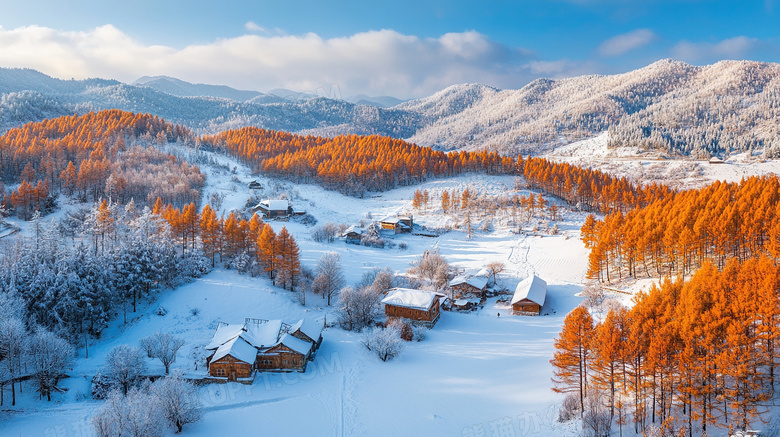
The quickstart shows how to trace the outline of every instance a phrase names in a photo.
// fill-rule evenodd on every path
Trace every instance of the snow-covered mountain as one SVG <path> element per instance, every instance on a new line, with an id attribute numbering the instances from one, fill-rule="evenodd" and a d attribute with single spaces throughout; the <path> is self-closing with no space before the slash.
<path id="1" fill-rule="evenodd" d="M 264 96 L 261 92 L 246 90 L 238 90 L 227 86 L 221 85 L 195 84 L 178 79 L 166 76 L 155 76 L 153 77 L 145 76 L 136 80 L 133 85 L 143 86 L 155 89 L 173 95 L 183 97 L 209 97 L 224 98 L 239 101 L 247 101 L 259 96 Z"/>
<path id="2" fill-rule="evenodd" d="M 662 60 L 640 69 L 619 75 L 591 75 L 557 80 L 539 79 L 518 90 L 500 90 L 481 84 L 454 85 L 425 98 L 407 101 L 385 109 L 398 100 L 391 97 L 355 96 L 344 100 L 279 89 L 266 94 L 210 85 L 192 84 L 168 77 L 142 78 L 134 85 L 99 79 L 62 81 L 32 70 L 0 69 L 0 128 L 5 129 L 26 122 L 76 112 L 113 108 L 154 114 L 204 133 L 251 125 L 308 134 L 329 136 L 347 133 L 386 135 L 441 149 L 489 149 L 508 154 L 542 153 L 554 147 L 609 131 L 609 146 L 630 146 L 638 149 L 697 156 L 759 150 L 770 156 L 780 156 L 780 64 L 745 61 L 726 61 L 699 67 L 672 60 Z"/>

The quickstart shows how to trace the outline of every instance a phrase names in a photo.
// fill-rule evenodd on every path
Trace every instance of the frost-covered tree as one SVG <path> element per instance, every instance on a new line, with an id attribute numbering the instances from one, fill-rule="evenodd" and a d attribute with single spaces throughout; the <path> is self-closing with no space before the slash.
<path id="1" fill-rule="evenodd" d="M 382 361 L 386 361 L 399 355 L 403 349 L 404 342 L 401 338 L 400 328 L 394 324 L 386 328 L 376 327 L 370 329 L 365 332 L 363 340 L 363 345 L 370 351 L 374 352 Z"/>
<path id="2" fill-rule="evenodd" d="M 121 385 L 124 394 L 127 394 L 129 389 L 146 371 L 146 365 L 142 351 L 140 349 L 126 345 L 120 345 L 115 347 L 107 354 L 106 361 L 104 368 L 105 374 L 109 376 L 119 384 Z"/>
<path id="3" fill-rule="evenodd" d="M 27 350 L 27 332 L 23 323 L 18 319 L 13 318 L 11 319 L 0 320 L 0 357 L 3 361 L 11 380 L 12 398 L 12 406 L 16 405 L 16 390 L 13 380 L 21 374 L 22 370 L 23 359 Z M 21 380 L 19 384 L 21 388 Z"/>
<path id="4" fill-rule="evenodd" d="M 73 348 L 67 341 L 52 333 L 43 329 L 39 329 L 29 340 L 28 353 L 28 361 L 30 362 L 32 371 L 38 384 L 38 391 L 41 396 L 46 396 L 47 400 L 51 402 L 51 393 L 63 375 L 65 370 L 69 366 L 73 359 L 74 352 Z"/>
<path id="5" fill-rule="evenodd" d="M 358 288 L 346 287 L 340 291 L 339 296 L 337 315 L 338 322 L 342 329 L 360 331 L 364 328 L 372 325 L 382 312 L 379 304 L 382 294 L 372 287 L 362 287 Z"/>
<path id="6" fill-rule="evenodd" d="M 412 267 L 408 271 L 409 274 L 425 280 L 436 290 L 443 288 L 448 282 L 449 263 L 439 254 L 438 250 L 432 251 L 426 250 L 424 254 L 419 257 L 412 263 Z"/>
<path id="7" fill-rule="evenodd" d="M 192 384 L 182 379 L 177 375 L 163 378 L 155 382 L 151 388 L 151 393 L 157 398 L 157 402 L 161 409 L 163 416 L 167 419 L 169 424 L 174 428 L 176 433 L 181 433 L 184 424 L 197 422 L 201 417 L 201 404 L 197 392 L 196 387 Z"/>
<path id="8" fill-rule="evenodd" d="M 149 357 L 159 359 L 164 366 L 166 375 L 169 374 L 170 365 L 176 361 L 176 355 L 179 349 L 185 344 L 184 340 L 167 333 L 158 332 L 150 336 L 144 338 L 140 340 L 142 349 L 146 351 Z"/>
<path id="9" fill-rule="evenodd" d="M 159 437 L 163 435 L 167 424 L 156 397 L 142 391 L 133 389 L 125 396 L 117 390 L 109 394 L 103 406 L 93 418 L 92 423 L 97 437 Z"/>

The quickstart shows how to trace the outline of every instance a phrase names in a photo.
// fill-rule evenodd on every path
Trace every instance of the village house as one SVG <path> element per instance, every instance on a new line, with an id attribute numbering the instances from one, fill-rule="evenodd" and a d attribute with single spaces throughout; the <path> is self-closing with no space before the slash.
<path id="1" fill-rule="evenodd" d="M 425 325 L 429 327 L 434 327 L 440 316 L 440 295 L 430 291 L 402 288 L 394 288 L 389 290 L 381 302 L 385 307 L 385 313 L 388 318 L 398 318 L 405 319 Z"/>
<path id="2" fill-rule="evenodd" d="M 346 229 L 342 234 L 345 239 L 345 243 L 356 244 L 361 244 L 362 238 L 364 234 L 364 230 L 360 228 L 353 225 Z"/>
<path id="3" fill-rule="evenodd" d="M 284 199 L 265 199 L 252 208 L 253 212 L 261 214 L 263 218 L 272 219 L 282 217 L 287 217 L 293 214 L 293 211 L 289 201 Z"/>
<path id="4" fill-rule="evenodd" d="M 395 233 L 411 233 L 413 228 L 413 218 L 410 214 L 409 216 L 403 216 L 387 217 L 381 220 L 380 223 L 381 229 L 386 230 L 391 230 Z"/>
<path id="5" fill-rule="evenodd" d="M 212 340 L 205 348 L 209 355 L 207 359 L 209 373 L 211 377 L 232 381 L 246 382 L 251 381 L 256 370 L 271 371 L 305 371 L 308 361 L 312 360 L 322 341 L 322 326 L 320 322 L 303 319 L 292 326 L 279 320 L 247 319 L 244 324 L 219 324 Z"/>
<path id="6" fill-rule="evenodd" d="M 532 275 L 527 278 L 518 284 L 511 302 L 513 314 L 518 315 L 540 315 L 546 298 L 547 286 L 545 281 L 535 275 Z"/>
<path id="7" fill-rule="evenodd" d="M 454 278 L 450 283 L 453 293 L 455 299 L 463 299 L 475 297 L 480 299 L 485 296 L 485 291 L 489 282 L 489 272 L 484 269 L 475 274 L 465 273 Z"/>

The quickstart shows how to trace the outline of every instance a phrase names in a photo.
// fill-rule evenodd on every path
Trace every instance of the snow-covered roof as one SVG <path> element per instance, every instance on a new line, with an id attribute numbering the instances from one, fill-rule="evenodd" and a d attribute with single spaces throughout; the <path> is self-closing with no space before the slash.
<path id="1" fill-rule="evenodd" d="M 222 345 L 217 349 L 211 360 L 213 362 L 229 355 L 241 361 L 252 364 L 256 361 L 257 349 L 251 345 L 241 337 L 235 337 Z"/>
<path id="2" fill-rule="evenodd" d="M 474 276 L 476 276 L 488 278 L 492 275 L 491 274 L 490 270 L 486 268 L 483 268 L 479 270 Z"/>
<path id="3" fill-rule="evenodd" d="M 217 329 L 211 342 L 206 346 L 206 350 L 214 350 L 225 344 L 231 340 L 236 338 L 243 332 L 244 326 L 243 324 L 220 324 Z"/>
<path id="4" fill-rule="evenodd" d="M 275 346 L 281 344 L 292 350 L 297 352 L 303 355 L 307 355 L 310 351 L 313 345 L 309 342 L 299 339 L 289 334 L 285 334 L 279 341 Z"/>
<path id="5" fill-rule="evenodd" d="M 435 292 L 421 290 L 402 288 L 395 288 L 388 291 L 388 293 L 385 298 L 380 301 L 384 304 L 419 309 L 426 311 L 430 308 L 437 296 Z"/>
<path id="6" fill-rule="evenodd" d="M 541 306 L 543 306 L 546 297 L 547 283 L 542 279 L 535 275 L 531 275 L 519 283 L 517 287 L 512 300 L 512 304 L 522 300 L 527 299 Z"/>
<path id="7" fill-rule="evenodd" d="M 262 323 L 254 323 L 250 322 L 245 325 L 245 332 L 240 336 L 243 338 L 250 344 L 258 348 L 267 348 L 274 344 L 278 341 L 282 324 L 282 320 L 269 320 Z"/>
<path id="8" fill-rule="evenodd" d="M 261 201 L 258 205 L 263 207 L 265 209 L 272 211 L 287 211 L 289 204 L 288 200 L 281 199 L 266 199 Z"/>
<path id="9" fill-rule="evenodd" d="M 302 319 L 291 327 L 290 332 L 293 333 L 299 330 L 304 334 L 316 342 L 319 338 L 321 334 L 323 327 L 323 322 L 318 320 L 308 319 Z"/>
<path id="10" fill-rule="evenodd" d="M 399 223 L 399 218 L 397 217 L 387 217 L 383 219 L 382 218 L 381 223 L 395 224 Z"/>
<path id="11" fill-rule="evenodd" d="M 450 282 L 450 286 L 454 286 L 466 283 L 476 288 L 481 290 L 487 286 L 488 278 L 484 276 L 474 276 L 462 275 L 455 278 Z"/>
<path id="12" fill-rule="evenodd" d="M 352 225 L 345 230 L 342 235 L 346 235 L 352 232 L 358 233 L 358 234 L 362 235 L 364 232 L 364 230 L 358 226 Z"/>

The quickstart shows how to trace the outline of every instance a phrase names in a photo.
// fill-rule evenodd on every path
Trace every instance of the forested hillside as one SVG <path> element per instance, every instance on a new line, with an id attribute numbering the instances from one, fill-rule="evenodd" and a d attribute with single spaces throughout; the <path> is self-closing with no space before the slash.
<path id="1" fill-rule="evenodd" d="M 745 61 L 726 61 L 700 67 L 670 60 L 663 60 L 628 73 L 605 76 L 592 75 L 557 80 L 539 79 L 518 90 L 500 90 L 480 84 L 455 85 L 430 96 L 386 108 L 352 103 L 334 98 L 318 98 L 312 94 L 259 95 L 247 100 L 252 93 L 173 80 L 148 80 L 142 87 L 101 80 L 60 81 L 30 70 L 0 70 L 0 129 L 7 129 L 28 121 L 95 110 L 110 109 L 150 113 L 207 135 L 248 126 L 328 137 L 351 134 L 387 136 L 442 150 L 491 150 L 505 155 L 528 154 L 538 155 L 557 146 L 609 131 L 611 147 L 629 147 L 637 153 L 684 155 L 698 158 L 751 150 L 772 158 L 780 153 L 780 133 L 777 122 L 780 103 L 780 64 Z"/>

